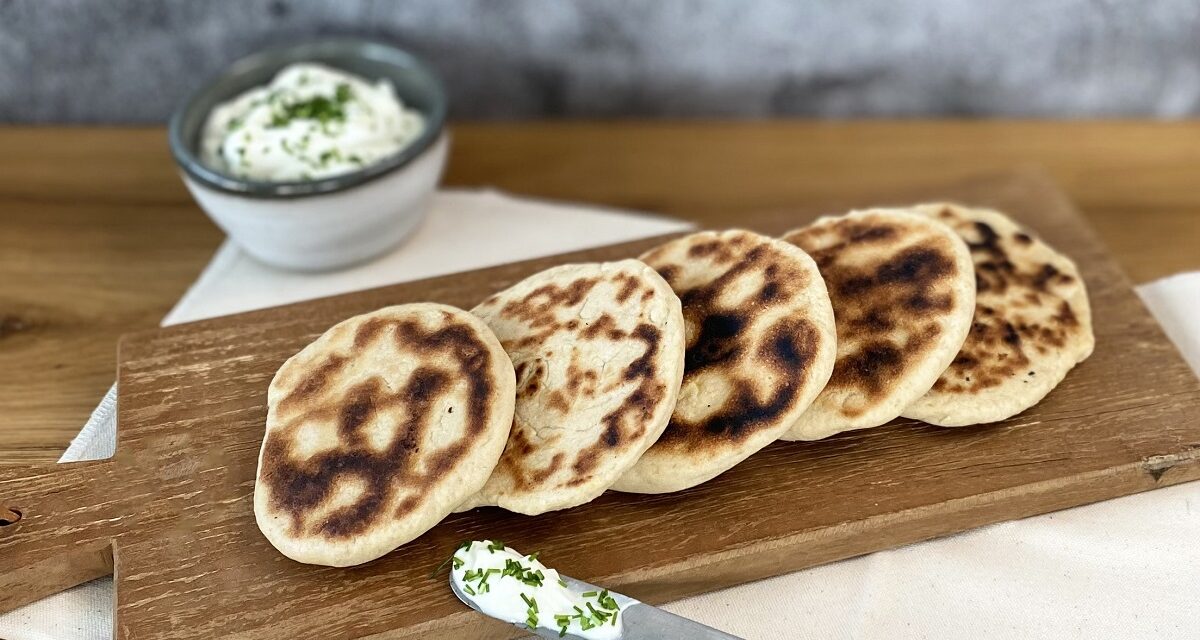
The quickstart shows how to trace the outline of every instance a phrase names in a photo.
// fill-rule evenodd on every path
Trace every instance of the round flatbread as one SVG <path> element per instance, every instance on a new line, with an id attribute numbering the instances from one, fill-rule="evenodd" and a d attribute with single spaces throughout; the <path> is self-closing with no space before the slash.
<path id="1" fill-rule="evenodd" d="M 422 534 L 483 485 L 502 452 L 512 418 L 515 383 L 513 368 L 497 339 L 482 321 L 465 311 L 439 304 L 409 304 L 382 309 L 338 323 L 282 365 L 269 386 L 266 432 L 260 454 L 254 494 L 254 510 L 258 525 L 271 544 L 285 555 L 300 562 L 334 566 L 349 566 L 373 560 Z"/>
<path id="2" fill-rule="evenodd" d="M 679 300 L 666 281 L 640 260 L 625 260 L 617 262 L 566 265 L 540 272 L 489 298 L 473 310 L 497 335 L 518 372 L 515 420 L 502 458 L 480 493 L 459 508 L 490 504 L 528 515 L 576 506 L 593 500 L 618 480 L 659 437 L 668 423 L 682 381 L 684 352 L 683 320 Z"/>
<path id="3" fill-rule="evenodd" d="M 665 278 L 682 300 L 687 339 L 686 365 L 682 390 L 669 426 L 653 447 L 612 488 L 637 493 L 661 493 L 686 489 L 714 478 L 778 438 L 802 414 L 830 377 L 836 351 L 833 311 L 824 284 L 811 257 L 787 243 L 746 231 L 701 232 L 669 242 L 641 257 Z"/>
<path id="4" fill-rule="evenodd" d="M 943 426 L 959 426 L 1003 420 L 1038 403 L 1063 380 L 1069 370 L 1092 354 L 1094 338 L 1086 287 L 1074 263 L 1000 212 L 947 204 L 927 204 L 915 208 L 921 213 L 948 225 L 968 243 L 975 266 L 977 288 L 973 326 L 961 350 L 930 391 L 904 409 L 903 416 Z"/>
<path id="5" fill-rule="evenodd" d="M 785 234 L 784 239 L 801 247 L 814 258 L 828 287 L 837 321 L 837 360 L 829 384 L 783 438 L 812 441 L 844 431 L 879 426 L 899 416 L 903 409 L 928 391 L 960 350 L 971 324 L 975 295 L 975 279 L 970 255 L 964 241 L 948 227 L 921 215 L 898 209 L 875 209 L 819 219 L 813 225 Z"/>

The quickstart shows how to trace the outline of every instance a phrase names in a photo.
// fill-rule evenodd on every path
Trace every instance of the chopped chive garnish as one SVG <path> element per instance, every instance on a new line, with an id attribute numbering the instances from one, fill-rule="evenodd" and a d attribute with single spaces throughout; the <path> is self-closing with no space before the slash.
<path id="1" fill-rule="evenodd" d="M 538 608 L 536 598 L 530 597 L 523 593 L 520 593 L 521 598 L 524 600 L 528 607 L 527 616 L 527 625 L 530 629 L 534 629 L 537 627 L 538 619 Z"/>
<path id="2" fill-rule="evenodd" d="M 469 594 L 473 596 L 477 595 L 477 593 L 473 590 L 471 586 L 469 585 L 464 584 L 464 590 Z"/>
<path id="3" fill-rule="evenodd" d="M 558 578 L 558 582 L 561 587 L 565 588 L 568 586 L 566 582 L 562 578 Z"/>
<path id="4" fill-rule="evenodd" d="M 581 594 L 584 598 L 590 597 L 594 597 L 598 595 L 598 591 L 588 591 Z"/>

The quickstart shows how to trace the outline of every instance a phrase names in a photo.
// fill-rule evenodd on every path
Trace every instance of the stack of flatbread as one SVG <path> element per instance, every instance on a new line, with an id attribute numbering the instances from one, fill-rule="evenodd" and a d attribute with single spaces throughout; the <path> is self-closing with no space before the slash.
<path id="1" fill-rule="evenodd" d="M 774 441 L 823 439 L 840 432 L 880 426 L 902 416 L 946 427 L 1001 421 L 1038 403 L 1094 345 L 1086 290 L 1074 263 L 997 211 L 931 203 L 902 209 L 872 209 L 819 220 L 776 239 L 741 230 L 695 233 L 668 242 L 634 260 L 565 265 L 537 273 L 482 301 L 470 312 L 429 302 L 396 306 L 349 319 L 333 327 L 282 365 L 269 387 L 267 420 L 254 495 L 255 518 L 268 540 L 285 555 L 301 562 L 345 566 L 373 560 L 423 533 L 450 513 L 488 505 L 530 515 L 583 505 L 605 492 L 660 493 L 679 491 L 710 481 Z"/>

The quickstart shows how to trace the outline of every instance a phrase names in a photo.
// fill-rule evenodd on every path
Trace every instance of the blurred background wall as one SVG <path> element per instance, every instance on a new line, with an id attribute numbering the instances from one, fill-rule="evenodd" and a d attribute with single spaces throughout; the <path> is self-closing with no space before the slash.
<path id="1" fill-rule="evenodd" d="M 344 0 L 321 2 L 293 0 L 0 0 L 0 122 L 151 122 L 163 120 L 190 89 L 234 59 L 259 48 L 321 34 L 360 34 L 398 43 L 427 58 L 445 77 L 458 118 L 608 117 L 813 115 L 834 117 L 936 115 L 1088 116 L 1151 115 L 1171 117 L 1200 113 L 1200 1 L 1194 0 L 528 0 Z"/>

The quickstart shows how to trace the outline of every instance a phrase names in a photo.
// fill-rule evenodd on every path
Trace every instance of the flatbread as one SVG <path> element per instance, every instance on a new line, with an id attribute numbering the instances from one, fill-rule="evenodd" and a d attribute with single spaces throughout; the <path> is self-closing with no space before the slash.
<path id="1" fill-rule="evenodd" d="M 515 383 L 513 368 L 497 339 L 482 321 L 465 311 L 440 304 L 411 304 L 384 308 L 335 325 L 282 365 L 269 386 L 266 431 L 260 454 L 254 494 L 254 511 L 259 528 L 279 552 L 302 563 L 347 567 L 373 560 L 422 534 L 483 485 L 502 452 L 512 418 Z"/>
<path id="2" fill-rule="evenodd" d="M 493 505 L 528 515 L 576 506 L 593 500 L 618 480 L 658 438 L 666 426 L 678 395 L 683 373 L 684 333 L 680 302 L 664 279 L 637 259 L 616 262 L 566 265 L 540 272 L 486 300 L 473 310 L 494 330 L 515 365 L 518 383 L 514 423 L 503 457 L 481 492 L 462 507 Z"/>
<path id="3" fill-rule="evenodd" d="M 792 245 L 745 230 L 691 234 L 661 246 L 641 257 L 669 282 L 681 299 L 687 334 L 687 355 L 683 387 L 668 428 L 637 464 L 614 485 L 615 490 L 643 493 L 661 493 L 685 489 L 711 480 L 778 438 L 803 413 L 831 375 L 835 354 L 834 318 L 825 286 L 811 257 Z"/>
<path id="4" fill-rule="evenodd" d="M 795 440 L 815 440 L 848 430 L 879 426 L 899 416 L 904 408 L 926 393 L 958 353 L 971 325 L 976 287 L 970 254 L 963 240 L 948 227 L 921 215 L 898 209 L 874 209 L 819 219 L 813 225 L 785 234 L 784 239 L 801 247 L 814 258 L 827 285 L 837 320 L 837 361 L 828 385 L 783 438 Z"/>
<path id="5" fill-rule="evenodd" d="M 958 355 L 929 392 L 904 409 L 904 416 L 943 426 L 959 426 L 1003 420 L 1038 403 L 1063 380 L 1069 370 L 1092 354 L 1094 339 L 1087 289 L 1074 263 L 1000 212 L 948 204 L 930 204 L 917 207 L 918 211 L 953 228 L 969 245 L 976 269 L 977 295 L 972 329 Z"/>

